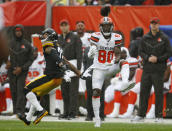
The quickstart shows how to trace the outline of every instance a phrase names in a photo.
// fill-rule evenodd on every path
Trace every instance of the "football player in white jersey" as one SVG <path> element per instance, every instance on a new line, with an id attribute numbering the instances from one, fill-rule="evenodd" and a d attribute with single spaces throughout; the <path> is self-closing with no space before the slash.
<path id="1" fill-rule="evenodd" d="M 4 91 L 5 92 L 6 106 L 6 110 L 1 112 L 3 114 L 13 113 L 13 105 L 11 95 L 10 89 L 7 77 L 7 72 L 6 65 L 4 62 L 0 68 L 0 91 Z"/>
<path id="2" fill-rule="evenodd" d="M 99 114 L 100 102 L 100 95 L 103 84 L 105 79 L 107 79 L 113 76 L 117 72 L 119 71 L 121 66 L 125 66 L 127 67 L 123 69 L 127 70 L 125 71 L 129 70 L 129 66 L 126 66 L 125 61 L 121 61 L 120 63 L 120 55 L 121 51 L 120 48 L 122 40 L 122 36 L 116 33 L 112 33 L 114 26 L 112 21 L 111 18 L 107 17 L 103 17 L 101 20 L 99 27 L 100 28 L 100 32 L 93 33 L 91 36 L 90 41 L 90 45 L 91 43 L 90 49 L 88 53 L 88 57 L 93 58 L 94 58 L 93 64 L 91 67 L 93 70 L 92 80 L 93 94 L 92 102 L 93 106 L 93 109 L 95 117 L 95 127 L 99 127 L 101 126 L 101 122 Z"/>
<path id="3" fill-rule="evenodd" d="M 132 114 L 134 110 L 134 106 L 136 102 L 137 96 L 139 94 L 140 94 L 140 82 L 138 82 L 130 91 L 131 95 L 130 93 L 128 100 L 129 98 L 129 101 L 133 99 L 132 97 L 136 96 L 136 98 L 133 102 L 128 104 L 128 107 L 126 113 L 123 113 L 125 114 L 118 116 L 121 118 L 131 118 L 132 116 Z M 169 60 L 167 63 L 167 68 L 164 75 L 164 85 L 163 90 L 164 88 L 164 94 L 168 92 L 167 91 L 171 90 L 169 88 L 169 87 L 171 83 L 171 74 L 170 70 L 171 66 L 171 62 Z M 146 115 L 146 118 L 155 118 L 155 100 L 154 87 L 152 86 L 150 95 L 153 95 L 152 103 L 151 107 L 149 111 Z M 137 95 L 135 95 L 136 93 Z"/>
<path id="4" fill-rule="evenodd" d="M 121 57 L 127 61 L 129 65 L 130 70 L 127 73 L 125 69 L 124 71 L 126 72 L 122 72 L 123 70 L 122 68 L 121 71 L 118 76 L 111 79 L 111 85 L 107 87 L 106 91 L 105 92 L 105 100 L 106 102 L 110 102 L 110 101 L 114 100 L 114 108 L 111 114 L 107 115 L 107 117 L 118 117 L 119 113 L 121 99 L 122 97 L 120 96 L 127 94 L 125 93 L 129 92 L 129 89 L 134 86 L 135 82 L 134 75 L 135 77 L 135 72 L 138 67 L 138 60 L 136 58 L 130 57 L 128 49 L 124 47 L 121 47 Z M 122 76 L 123 74 L 125 77 L 122 78 L 126 78 L 124 80 L 121 78 Z"/>

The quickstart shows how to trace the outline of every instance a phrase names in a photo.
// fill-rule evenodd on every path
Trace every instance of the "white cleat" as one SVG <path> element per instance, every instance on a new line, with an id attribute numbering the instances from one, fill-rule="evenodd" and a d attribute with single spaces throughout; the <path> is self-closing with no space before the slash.
<path id="1" fill-rule="evenodd" d="M 88 114 L 87 109 L 86 109 L 81 106 L 80 105 L 79 110 L 81 114 L 86 116 Z"/>
<path id="2" fill-rule="evenodd" d="M 115 112 L 110 113 L 112 114 L 106 115 L 106 117 L 111 118 L 117 118 L 119 114 Z"/>
<path id="3" fill-rule="evenodd" d="M 132 115 L 131 114 L 126 112 L 127 113 L 125 113 L 122 115 L 117 116 L 120 118 L 132 118 Z"/>
<path id="4" fill-rule="evenodd" d="M 144 122 L 144 118 L 139 116 L 135 116 L 135 118 L 131 119 L 131 122 L 135 123 Z"/>
<path id="5" fill-rule="evenodd" d="M 101 127 L 101 119 L 99 118 L 97 119 L 95 119 L 95 123 L 94 127 Z"/>
<path id="6" fill-rule="evenodd" d="M 10 119 L 17 119 L 17 115 L 15 114 L 11 116 Z"/>
<path id="7" fill-rule="evenodd" d="M 155 121 L 153 122 L 159 123 L 163 123 L 163 118 L 155 118 Z"/>
<path id="8" fill-rule="evenodd" d="M 2 111 L 1 114 L 12 114 L 14 112 L 11 110 L 5 110 L 7 111 Z"/>
<path id="9" fill-rule="evenodd" d="M 155 114 L 153 113 L 148 113 L 146 116 L 147 119 L 154 119 L 155 118 Z"/>

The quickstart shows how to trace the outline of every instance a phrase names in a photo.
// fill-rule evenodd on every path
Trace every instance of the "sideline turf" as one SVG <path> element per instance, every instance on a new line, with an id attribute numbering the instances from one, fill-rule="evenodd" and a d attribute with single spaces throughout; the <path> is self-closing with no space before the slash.
<path id="1" fill-rule="evenodd" d="M 172 124 L 134 124 L 116 123 L 104 123 L 101 128 L 95 128 L 93 127 L 93 123 L 75 123 L 69 122 L 71 123 L 65 122 L 42 122 L 37 125 L 35 125 L 31 124 L 30 126 L 26 126 L 20 121 L 9 121 L 5 120 L 7 121 L 0 121 L 0 131 L 161 131 L 172 131 Z"/>

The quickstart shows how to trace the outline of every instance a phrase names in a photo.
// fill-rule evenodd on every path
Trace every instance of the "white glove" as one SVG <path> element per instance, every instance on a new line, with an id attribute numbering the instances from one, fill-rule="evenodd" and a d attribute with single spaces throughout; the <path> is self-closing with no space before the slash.
<path id="1" fill-rule="evenodd" d="M 92 71 L 92 68 L 88 68 L 85 72 L 84 71 L 81 77 L 81 79 L 85 79 L 92 76 L 90 72 Z"/>
<path id="2" fill-rule="evenodd" d="M 92 47 L 91 45 L 88 53 L 88 57 L 90 58 L 93 58 L 97 52 L 97 47 L 94 45 L 92 45 Z"/>
<path id="3" fill-rule="evenodd" d="M 65 76 L 64 74 L 63 79 L 67 82 L 71 82 L 70 72 L 68 70 L 66 71 L 65 72 Z"/>

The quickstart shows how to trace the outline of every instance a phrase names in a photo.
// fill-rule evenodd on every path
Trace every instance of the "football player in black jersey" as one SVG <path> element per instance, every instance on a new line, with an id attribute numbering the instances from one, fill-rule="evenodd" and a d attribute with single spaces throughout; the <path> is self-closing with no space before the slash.
<path id="1" fill-rule="evenodd" d="M 61 84 L 64 73 L 64 71 L 68 68 L 69 68 L 79 76 L 81 75 L 80 71 L 78 70 L 64 58 L 62 54 L 63 52 L 61 48 L 59 46 L 57 42 L 58 35 L 56 33 L 53 29 L 49 28 L 46 28 L 42 33 L 41 40 L 42 38 L 43 53 L 45 58 L 46 64 L 44 75 L 41 76 L 32 81 L 25 86 L 25 91 L 27 100 L 31 103 L 31 107 L 26 117 L 25 115 L 19 113 L 17 114 L 19 119 L 23 121 L 26 125 L 30 125 L 31 121 L 31 119 L 35 111 L 38 111 L 38 114 L 36 118 L 33 123 L 35 124 L 39 123 L 42 118 L 48 114 L 48 112 L 42 107 L 38 101 L 39 97 L 44 95 Z"/>

